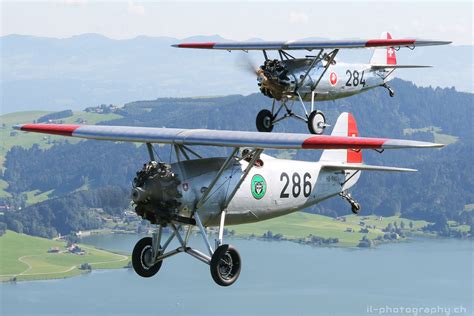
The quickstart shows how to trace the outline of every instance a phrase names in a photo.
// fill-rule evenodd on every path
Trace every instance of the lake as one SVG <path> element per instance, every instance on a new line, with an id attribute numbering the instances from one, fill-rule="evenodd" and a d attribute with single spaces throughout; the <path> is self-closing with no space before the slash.
<path id="1" fill-rule="evenodd" d="M 233 286 L 226 288 L 219 287 L 212 281 L 208 266 L 185 254 L 181 254 L 166 260 L 158 274 L 150 279 L 142 279 L 129 269 L 98 271 L 68 279 L 0 284 L 0 315 L 260 315 L 473 315 L 473 241 L 446 239 L 419 239 L 414 241 L 383 245 L 375 249 L 318 248 L 289 242 L 273 242 L 257 240 L 227 239 L 239 249 L 243 263 L 241 276 Z M 102 235 L 83 239 L 87 243 L 107 249 L 125 251 L 130 251 L 139 237 L 127 235 Z"/>

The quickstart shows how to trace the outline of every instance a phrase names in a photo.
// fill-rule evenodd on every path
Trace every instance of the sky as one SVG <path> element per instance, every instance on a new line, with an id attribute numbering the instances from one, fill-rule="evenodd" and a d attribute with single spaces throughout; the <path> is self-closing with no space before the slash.
<path id="1" fill-rule="evenodd" d="M 8 1 L 0 0 L 1 18 L 1 26 L 0 35 L 19 34 L 63 38 L 85 33 L 98 33 L 114 39 L 126 39 L 142 35 L 151 36 L 167 36 L 181 39 L 196 35 L 212 35 L 217 34 L 225 38 L 235 40 L 244 40 L 252 38 L 261 38 L 267 40 L 286 40 L 310 37 L 320 37 L 337 39 L 348 38 L 378 38 L 382 31 L 390 31 L 394 37 L 413 37 L 431 39 L 452 40 L 455 45 L 473 45 L 473 1 L 437 1 L 308 1 L 304 2 L 288 1 L 218 1 L 211 2 L 195 1 L 99 1 L 84 0 L 38 1 Z"/>

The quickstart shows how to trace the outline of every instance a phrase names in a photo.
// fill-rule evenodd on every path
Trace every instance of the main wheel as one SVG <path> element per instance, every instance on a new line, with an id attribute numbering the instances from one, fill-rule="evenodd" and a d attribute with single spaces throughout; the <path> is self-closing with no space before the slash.
<path id="1" fill-rule="evenodd" d="M 312 112 L 311 112 L 308 118 L 308 128 L 311 134 L 321 134 L 323 133 L 326 126 L 326 120 L 324 114 L 320 111 L 314 111 Z"/>
<path id="2" fill-rule="evenodd" d="M 256 122 L 257 130 L 260 132 L 271 132 L 273 129 L 273 119 L 274 119 L 272 114 L 271 111 L 264 109 L 259 112 L 256 118 Z"/>
<path id="3" fill-rule="evenodd" d="M 211 275 L 213 279 L 218 285 L 223 286 L 229 286 L 233 284 L 238 278 L 240 274 L 241 268 L 241 261 L 240 256 L 236 249 L 232 245 L 225 244 L 218 247 L 215 251 L 211 259 L 210 268 Z"/>
<path id="4" fill-rule="evenodd" d="M 138 241 L 133 250 L 132 255 L 132 265 L 135 272 L 142 277 L 150 277 L 154 275 L 158 272 L 162 265 L 162 261 L 154 263 L 153 260 L 152 241 L 152 237 L 145 237 Z"/>

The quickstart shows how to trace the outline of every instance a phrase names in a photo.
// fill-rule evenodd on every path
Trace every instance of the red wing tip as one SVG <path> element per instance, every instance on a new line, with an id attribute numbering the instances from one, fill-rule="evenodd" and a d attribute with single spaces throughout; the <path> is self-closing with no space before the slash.
<path id="1" fill-rule="evenodd" d="M 172 47 L 183 48 L 192 48 L 207 49 L 213 49 L 216 43 L 214 42 L 206 42 L 204 43 L 184 43 L 176 44 L 172 45 Z"/>
<path id="2" fill-rule="evenodd" d="M 12 128 L 27 132 L 32 132 L 52 134 L 57 135 L 68 136 L 72 136 L 72 134 L 76 129 L 80 127 L 80 125 L 60 124 L 22 124 L 20 125 L 16 125 Z"/>

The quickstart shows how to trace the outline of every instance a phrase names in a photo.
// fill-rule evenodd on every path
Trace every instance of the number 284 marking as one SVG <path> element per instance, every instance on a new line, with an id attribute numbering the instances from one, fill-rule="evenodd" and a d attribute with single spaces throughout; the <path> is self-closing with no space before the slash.
<path id="1" fill-rule="evenodd" d="M 346 70 L 346 75 L 348 75 L 349 76 L 347 81 L 345 85 L 348 86 L 357 86 L 361 84 L 363 86 L 365 86 L 364 72 L 363 70 L 360 74 L 357 70 L 352 71 L 350 70 Z"/>
<path id="2" fill-rule="evenodd" d="M 310 181 L 311 176 L 307 171 L 303 176 L 303 180 L 298 172 L 293 173 L 291 177 L 291 182 L 290 180 L 290 176 L 285 172 L 280 175 L 280 181 L 284 182 L 283 188 L 280 195 L 280 198 L 289 198 L 290 194 L 288 191 L 291 184 L 291 193 L 294 198 L 298 197 L 303 192 L 304 197 L 308 197 L 311 193 L 312 189 L 312 185 Z"/>

